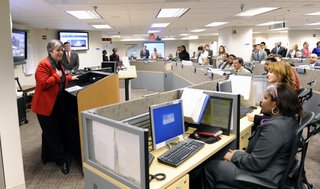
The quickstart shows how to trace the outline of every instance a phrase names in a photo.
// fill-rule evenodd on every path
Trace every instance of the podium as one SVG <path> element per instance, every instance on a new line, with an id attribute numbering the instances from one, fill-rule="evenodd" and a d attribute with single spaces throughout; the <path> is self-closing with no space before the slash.
<path id="1" fill-rule="evenodd" d="M 102 72 L 90 71 L 80 76 L 78 80 L 71 81 L 68 87 L 65 91 L 65 110 L 67 130 L 66 133 L 67 140 L 66 142 L 67 150 L 75 161 L 82 167 L 82 151 L 81 153 L 82 145 L 82 125 L 81 112 L 86 110 L 120 102 L 119 85 L 119 80 L 118 75 Z"/>

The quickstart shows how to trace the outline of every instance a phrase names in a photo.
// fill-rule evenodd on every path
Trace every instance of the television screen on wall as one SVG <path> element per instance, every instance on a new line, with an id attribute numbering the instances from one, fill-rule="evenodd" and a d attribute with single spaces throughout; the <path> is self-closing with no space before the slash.
<path id="1" fill-rule="evenodd" d="M 22 64 L 26 63 L 25 61 L 27 58 L 27 35 L 26 31 L 14 29 L 13 28 L 11 37 L 12 39 L 12 52 L 15 65 L 16 64 Z"/>
<path id="2" fill-rule="evenodd" d="M 68 31 L 59 31 L 58 34 L 59 39 L 64 43 L 65 42 L 69 42 L 71 45 L 71 49 L 74 50 L 89 50 L 89 36 L 88 32 L 69 31 Z"/>

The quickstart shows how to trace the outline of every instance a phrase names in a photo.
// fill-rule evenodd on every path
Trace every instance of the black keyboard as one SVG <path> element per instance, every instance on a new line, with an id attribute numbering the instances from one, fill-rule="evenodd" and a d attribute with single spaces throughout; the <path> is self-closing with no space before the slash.
<path id="1" fill-rule="evenodd" d="M 246 117 L 246 114 L 253 111 L 253 108 L 242 106 L 240 106 L 240 118 L 244 117 L 245 115 Z"/>
<path id="2" fill-rule="evenodd" d="M 170 149 L 160 156 L 158 157 L 158 161 L 161 163 L 174 167 L 176 167 L 183 163 L 184 162 L 190 157 L 202 148 L 205 144 L 202 142 L 192 139 L 189 138 L 179 143 Z"/>

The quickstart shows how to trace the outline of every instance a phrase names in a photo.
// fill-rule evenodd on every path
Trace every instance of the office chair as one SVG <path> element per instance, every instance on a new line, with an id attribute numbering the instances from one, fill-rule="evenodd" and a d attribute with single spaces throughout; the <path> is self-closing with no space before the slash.
<path id="1" fill-rule="evenodd" d="M 314 120 L 315 114 L 312 112 L 307 112 L 301 120 L 299 126 L 296 131 L 294 141 L 292 147 L 288 165 L 282 178 L 279 184 L 275 184 L 260 178 L 255 177 L 250 175 L 243 175 L 241 174 L 236 177 L 236 179 L 239 183 L 243 185 L 248 186 L 248 188 L 267 189 L 311 189 L 314 187 L 307 180 L 304 168 L 304 163 L 308 147 L 308 143 L 312 137 L 320 131 L 319 125 L 320 123 L 320 118 Z M 306 136 L 302 135 L 302 134 L 305 129 L 307 132 Z M 298 157 L 296 154 L 300 154 Z M 299 157 L 300 159 L 296 158 Z"/>
<path id="2" fill-rule="evenodd" d="M 243 68 L 245 68 L 252 73 L 254 68 L 254 64 L 251 62 L 245 62 L 243 66 L 245 67 Z"/>
<path id="3" fill-rule="evenodd" d="M 312 90 L 315 85 L 316 85 L 316 81 L 312 81 L 308 83 L 307 84 L 306 88 L 303 88 L 299 89 L 298 93 L 298 97 L 300 101 L 302 104 L 311 98 L 313 93 Z"/>

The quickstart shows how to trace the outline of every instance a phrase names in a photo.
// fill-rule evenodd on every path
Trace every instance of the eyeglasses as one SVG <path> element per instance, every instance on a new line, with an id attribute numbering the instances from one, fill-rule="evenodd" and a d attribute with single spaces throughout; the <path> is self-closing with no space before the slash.
<path id="1" fill-rule="evenodd" d="M 149 174 L 149 181 L 150 183 L 153 179 L 157 179 L 155 180 L 160 181 L 165 180 L 166 176 L 164 173 L 158 173 L 156 174 L 152 175 L 154 174 Z"/>

